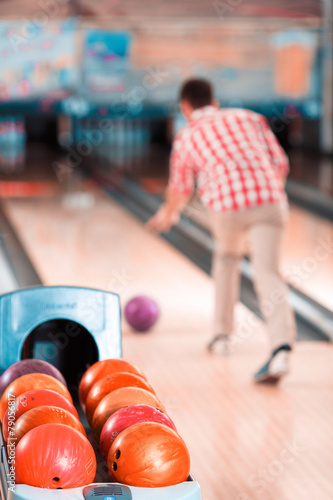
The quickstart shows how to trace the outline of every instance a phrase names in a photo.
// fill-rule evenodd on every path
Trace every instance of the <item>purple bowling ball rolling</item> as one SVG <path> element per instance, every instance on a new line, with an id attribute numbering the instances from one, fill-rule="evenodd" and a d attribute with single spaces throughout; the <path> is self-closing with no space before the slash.
<path id="1" fill-rule="evenodd" d="M 132 299 L 126 304 L 125 311 L 125 317 L 127 321 L 133 329 L 139 332 L 145 332 L 149 330 L 157 321 L 159 316 L 159 309 L 157 303 L 152 299 L 146 296 L 137 296 Z"/>
<path id="2" fill-rule="evenodd" d="M 0 378 L 0 397 L 8 385 L 12 383 L 15 379 L 27 374 L 32 373 L 41 373 L 49 375 L 57 379 L 61 382 L 67 387 L 66 382 L 62 374 L 56 367 L 49 363 L 45 361 L 31 358 L 19 361 L 15 363 L 5 370 L 2 374 Z"/>

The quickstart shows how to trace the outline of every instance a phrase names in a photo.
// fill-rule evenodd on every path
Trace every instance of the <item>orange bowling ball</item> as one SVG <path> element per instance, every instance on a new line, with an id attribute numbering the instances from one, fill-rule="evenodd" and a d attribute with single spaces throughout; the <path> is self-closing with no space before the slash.
<path id="1" fill-rule="evenodd" d="M 188 450 L 182 438 L 173 430 L 163 424 L 152 422 L 145 422 L 132 425 L 120 433 L 112 444 L 108 454 L 108 459 L 107 463 L 110 477 L 115 481 L 132 486 L 150 488 L 171 486 L 186 481 L 190 472 L 190 458 Z"/>
<path id="2" fill-rule="evenodd" d="M 103 378 L 94 384 L 89 392 L 85 402 L 86 410 L 86 414 L 89 425 L 91 425 L 94 412 L 100 402 L 105 396 L 113 391 L 123 387 L 138 387 L 146 390 L 154 394 L 156 393 L 148 382 L 140 376 L 135 374 L 123 372 L 117 372 Z"/>
<path id="3" fill-rule="evenodd" d="M 41 406 L 55 406 L 71 412 L 78 420 L 79 418 L 78 414 L 73 404 L 68 401 L 64 396 L 54 391 L 43 389 L 38 389 L 25 392 L 15 399 L 15 403 L 6 411 L 3 421 L 3 433 L 5 441 L 7 442 L 8 434 L 11 429 L 15 429 L 15 423 L 18 418 L 26 412 L 34 408 Z"/>
<path id="4" fill-rule="evenodd" d="M 89 392 L 93 384 L 106 376 L 119 371 L 133 373 L 141 376 L 146 379 L 144 373 L 138 368 L 134 365 L 127 361 L 117 358 L 109 359 L 98 361 L 89 367 L 82 377 L 79 386 L 79 398 L 82 409 L 85 411 L 85 402 Z"/>
<path id="5" fill-rule="evenodd" d="M 92 430 L 95 437 L 98 442 L 104 425 L 110 416 L 118 410 L 125 407 L 137 404 L 144 404 L 152 406 L 164 412 L 166 411 L 164 406 L 154 394 L 144 389 L 133 387 L 123 387 L 112 392 L 103 398 L 95 410 L 92 421 Z"/>
<path id="6" fill-rule="evenodd" d="M 9 436 L 7 444 L 13 443 L 17 446 L 18 443 L 26 433 L 38 426 L 51 423 L 57 423 L 71 426 L 85 436 L 86 434 L 83 426 L 79 420 L 66 410 L 53 406 L 39 406 L 41 407 L 34 408 L 26 412 L 17 419 L 14 430 L 13 429 L 14 436 Z"/>
<path id="7" fill-rule="evenodd" d="M 96 457 L 92 446 L 86 437 L 72 427 L 56 423 L 50 423 L 36 427 L 23 436 L 15 449 L 15 484 L 24 484 L 41 488 L 60 489 L 81 487 L 93 483 L 96 472 Z"/>
<path id="8" fill-rule="evenodd" d="M 174 424 L 168 415 L 153 407 L 148 405 L 134 405 L 119 409 L 110 416 L 103 427 L 100 438 L 100 450 L 104 461 L 107 462 L 108 452 L 113 442 L 120 433 L 127 428 L 135 424 L 143 422 L 158 422 L 171 428 L 177 432 L 177 430 Z"/>
<path id="9" fill-rule="evenodd" d="M 60 381 L 49 375 L 38 373 L 31 373 L 22 376 L 14 380 L 5 390 L 0 401 L 0 419 L 2 423 L 7 409 L 8 409 L 8 404 L 23 393 L 28 391 L 38 389 L 45 389 L 52 390 L 64 396 L 71 403 L 73 403 L 71 396 L 68 390 Z"/>

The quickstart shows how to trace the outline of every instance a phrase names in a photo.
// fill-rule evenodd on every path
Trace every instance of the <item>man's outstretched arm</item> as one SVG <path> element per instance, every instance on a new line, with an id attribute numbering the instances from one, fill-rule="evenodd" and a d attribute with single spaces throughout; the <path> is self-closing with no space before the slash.
<path id="1" fill-rule="evenodd" d="M 172 226 L 178 222 L 180 214 L 190 197 L 195 187 L 195 171 L 189 153 L 187 136 L 183 129 L 178 135 L 175 140 L 173 146 L 170 159 L 170 173 L 168 187 L 166 191 L 165 203 L 160 208 L 154 216 L 147 223 L 148 228 L 157 233 L 164 232 L 168 232 Z"/>
<path id="2" fill-rule="evenodd" d="M 166 192 L 166 197 L 165 201 L 153 217 L 149 219 L 147 223 L 147 227 L 154 232 L 159 233 L 163 232 L 167 232 L 171 229 L 172 225 L 176 224 L 179 220 L 180 214 L 186 203 L 190 199 L 191 194 L 178 193 L 174 191 L 169 187 Z"/>

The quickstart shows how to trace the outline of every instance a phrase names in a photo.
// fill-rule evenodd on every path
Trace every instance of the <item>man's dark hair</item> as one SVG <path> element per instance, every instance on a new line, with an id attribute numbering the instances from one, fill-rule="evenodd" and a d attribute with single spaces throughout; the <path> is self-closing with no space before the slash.
<path id="1" fill-rule="evenodd" d="M 182 87 L 180 94 L 180 100 L 186 101 L 191 105 L 193 109 L 197 109 L 211 104 L 213 100 L 213 94 L 212 85 L 207 81 L 203 79 L 190 79 L 185 82 Z"/>

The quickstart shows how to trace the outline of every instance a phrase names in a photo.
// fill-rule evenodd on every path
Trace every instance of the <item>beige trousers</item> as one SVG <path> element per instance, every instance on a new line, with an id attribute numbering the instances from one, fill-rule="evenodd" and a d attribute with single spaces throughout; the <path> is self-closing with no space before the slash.
<path id="1" fill-rule="evenodd" d="M 210 211 L 213 235 L 215 239 L 215 250 L 213 264 L 213 273 L 216 285 L 215 314 L 215 334 L 226 334 L 230 335 L 233 331 L 234 307 L 239 297 L 240 277 L 240 262 L 246 250 L 246 244 L 250 243 L 250 254 L 253 272 L 253 280 L 261 311 L 265 321 L 271 344 L 273 350 L 283 344 L 293 344 L 296 336 L 296 326 L 294 314 L 288 302 L 288 288 L 280 273 L 279 268 L 283 236 L 288 215 L 288 209 L 287 202 L 266 204 L 243 210 L 219 213 Z"/>

